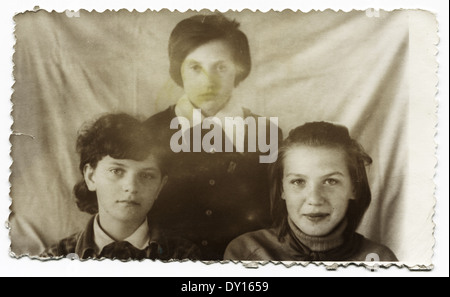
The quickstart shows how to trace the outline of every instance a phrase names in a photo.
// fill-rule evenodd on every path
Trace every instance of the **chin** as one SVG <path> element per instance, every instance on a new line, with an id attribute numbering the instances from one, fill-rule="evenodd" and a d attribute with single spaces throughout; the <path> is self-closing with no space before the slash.
<path id="1" fill-rule="evenodd" d="M 117 216 L 117 219 L 123 222 L 132 222 L 139 221 L 143 216 L 139 214 L 135 213 L 130 213 L 126 214 L 121 214 Z"/>
<path id="2" fill-rule="evenodd" d="M 309 225 L 305 228 L 300 228 L 302 232 L 310 236 L 317 236 L 317 237 L 321 236 L 325 236 L 331 232 L 332 228 L 328 228 L 327 226 L 313 226 Z"/>
<path id="3" fill-rule="evenodd" d="M 205 108 L 203 109 L 202 110 L 202 111 L 205 115 L 210 116 L 211 116 L 211 117 L 216 115 L 219 111 L 220 110 L 212 109 Z"/>
<path id="4" fill-rule="evenodd" d="M 319 237 L 324 236 L 325 236 L 330 232 L 328 231 L 325 232 L 321 230 L 314 232 L 310 232 L 312 233 L 307 235 Z"/>

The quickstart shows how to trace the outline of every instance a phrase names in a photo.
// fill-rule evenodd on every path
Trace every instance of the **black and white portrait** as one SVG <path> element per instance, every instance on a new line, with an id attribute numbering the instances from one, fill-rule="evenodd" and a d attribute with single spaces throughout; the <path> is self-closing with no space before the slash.
<path id="1" fill-rule="evenodd" d="M 10 237 L 12 254 L 17 257 L 26 255 L 46 260 L 71 255 L 84 259 L 114 258 L 123 260 L 146 259 L 159 260 L 345 262 L 376 261 L 401 265 L 430 267 L 433 250 L 433 187 L 432 138 L 433 121 L 418 121 L 421 112 L 432 112 L 433 83 L 428 75 L 433 74 L 433 60 L 421 46 L 433 45 L 416 25 L 433 26 L 433 15 L 424 11 L 404 10 L 302 11 L 187 11 L 78 11 L 52 12 L 37 10 L 15 15 L 15 36 L 12 144 Z"/>

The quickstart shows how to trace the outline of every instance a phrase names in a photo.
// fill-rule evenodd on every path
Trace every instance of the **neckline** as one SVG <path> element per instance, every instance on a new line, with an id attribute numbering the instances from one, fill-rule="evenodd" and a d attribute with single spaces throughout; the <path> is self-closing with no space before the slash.
<path id="1" fill-rule="evenodd" d="M 306 234 L 298 228 L 292 220 L 288 217 L 288 223 L 294 237 L 304 245 L 314 252 L 325 252 L 331 250 L 340 246 L 344 243 L 344 232 L 348 224 L 346 219 L 342 220 L 340 224 L 332 231 L 328 235 L 322 236 L 311 236 Z"/>

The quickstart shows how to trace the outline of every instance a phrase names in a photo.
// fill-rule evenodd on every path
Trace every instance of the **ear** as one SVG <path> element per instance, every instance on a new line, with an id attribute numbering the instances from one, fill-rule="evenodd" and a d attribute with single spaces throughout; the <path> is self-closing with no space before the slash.
<path id="1" fill-rule="evenodd" d="M 282 200 L 286 200 L 285 195 L 285 193 L 283 189 L 281 191 L 281 198 Z"/>
<path id="2" fill-rule="evenodd" d="M 83 169 L 83 174 L 85 182 L 87 186 L 90 191 L 96 191 L 96 184 L 94 178 L 93 179 L 95 170 L 90 164 L 86 164 Z"/>

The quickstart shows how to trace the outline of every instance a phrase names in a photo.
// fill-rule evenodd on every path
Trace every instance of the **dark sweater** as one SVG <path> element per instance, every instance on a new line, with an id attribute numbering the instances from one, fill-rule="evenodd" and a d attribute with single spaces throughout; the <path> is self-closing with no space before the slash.
<path id="1" fill-rule="evenodd" d="M 386 261 L 393 262 L 398 261 L 393 252 L 387 247 L 372 241 L 359 234 L 354 232 L 349 235 L 344 235 L 345 225 L 343 228 L 335 230 L 335 232 L 325 237 L 319 237 L 315 239 L 304 234 L 299 234 L 298 230 L 289 229 L 289 232 L 279 240 L 279 228 L 264 229 L 242 235 L 231 242 L 227 248 L 224 257 L 225 260 L 242 260 L 265 261 L 370 261 L 371 254 L 377 254 L 380 261 Z"/>
<path id="2" fill-rule="evenodd" d="M 242 153 L 232 152 L 184 152 L 174 153 L 170 148 L 170 140 L 173 134 L 179 130 L 170 130 L 170 122 L 176 116 L 173 105 L 167 109 L 149 118 L 146 122 L 147 127 L 157 133 L 155 141 L 162 143 L 171 165 L 168 173 L 169 180 L 149 214 L 149 220 L 155 222 L 163 227 L 183 236 L 199 246 L 201 250 L 203 260 L 221 260 L 227 244 L 240 234 L 271 226 L 267 164 L 259 163 L 259 156 L 263 154 L 259 151 Z M 258 117 L 244 109 L 244 117 Z M 210 130 L 202 130 L 203 135 Z M 280 140 L 282 132 L 278 129 Z M 247 130 L 245 136 L 247 148 Z M 222 132 L 222 138 L 226 135 Z M 191 129 L 191 139 L 193 134 Z"/>

